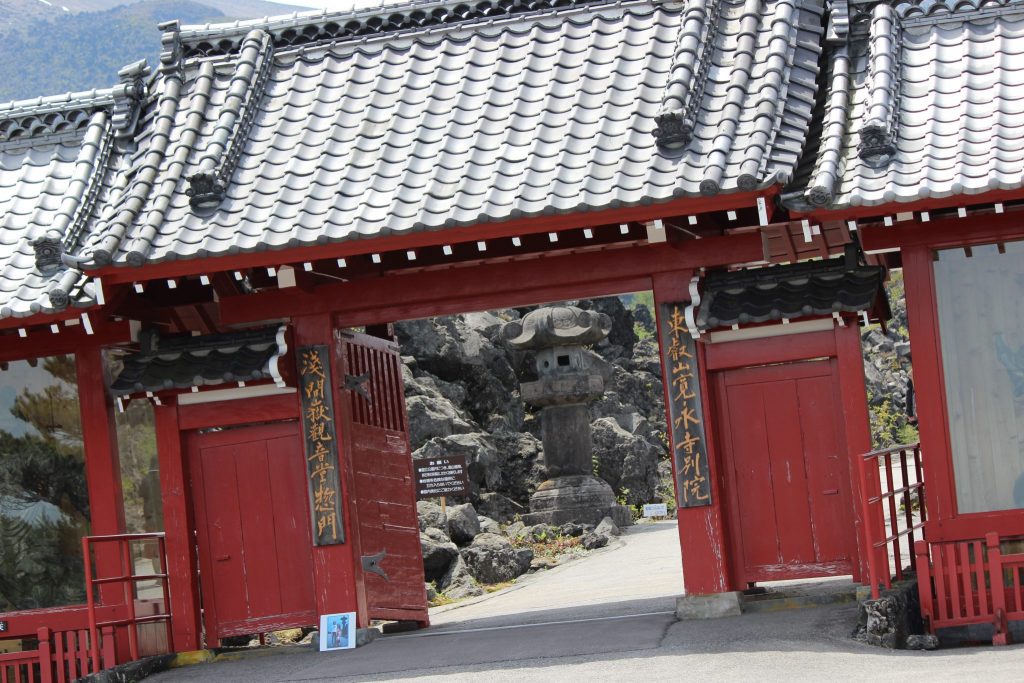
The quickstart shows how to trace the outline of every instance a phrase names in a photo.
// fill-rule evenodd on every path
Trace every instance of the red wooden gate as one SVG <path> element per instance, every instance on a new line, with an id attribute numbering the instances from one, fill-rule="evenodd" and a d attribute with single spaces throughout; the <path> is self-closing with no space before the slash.
<path id="1" fill-rule="evenodd" d="M 205 627 L 209 646 L 227 636 L 260 633 L 292 627 L 316 624 L 309 514 L 302 444 L 296 421 L 243 427 L 216 432 L 190 434 L 188 451 L 196 519 Z"/>
<path id="2" fill-rule="evenodd" d="M 354 542 L 361 560 L 356 564 L 361 625 L 369 619 L 417 621 L 422 627 L 428 624 L 427 606 L 413 478 L 412 458 L 409 444 L 399 352 L 396 343 L 367 335 L 344 332 L 340 336 L 338 348 L 341 394 L 339 408 L 352 496 Z"/>
<path id="3" fill-rule="evenodd" d="M 729 505 L 727 510 L 733 555 L 732 572 L 736 584 L 762 581 L 851 574 L 856 553 L 848 456 L 845 449 L 837 366 L 834 358 L 723 371 L 715 374 L 715 396 Z"/>

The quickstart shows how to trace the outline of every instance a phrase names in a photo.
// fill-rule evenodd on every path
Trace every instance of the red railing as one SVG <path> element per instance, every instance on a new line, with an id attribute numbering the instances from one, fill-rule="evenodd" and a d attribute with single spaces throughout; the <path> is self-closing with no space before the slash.
<path id="1" fill-rule="evenodd" d="M 983 539 L 934 543 L 918 541 L 915 547 L 922 616 L 929 631 L 941 628 L 991 622 L 993 626 L 993 644 L 1009 644 L 1008 621 L 1024 619 L 1024 553 L 1003 554 L 999 534 L 989 533 Z M 1019 545 L 1024 544 L 1024 539 L 1002 539 L 1003 542 L 1015 542 Z"/>
<path id="2" fill-rule="evenodd" d="M 52 632 L 47 628 L 40 628 L 37 633 L 38 649 L 34 650 L 0 654 L 0 683 L 67 683 L 115 665 L 115 644 L 113 627 L 106 627 L 95 641 L 88 630 L 77 630 Z M 99 655 L 94 657 L 92 644 L 95 642 Z"/>
<path id="3" fill-rule="evenodd" d="M 879 598 L 880 586 L 891 588 L 893 574 L 898 581 L 903 579 L 903 558 L 911 560 L 917 538 L 926 518 L 924 482 L 920 447 L 917 443 L 873 451 L 862 456 L 858 461 L 862 500 L 862 527 L 869 579 L 873 598 Z"/>
<path id="4" fill-rule="evenodd" d="M 100 639 L 98 635 L 102 628 L 127 627 L 130 660 L 134 661 L 140 658 L 138 626 L 142 624 L 161 622 L 165 624 L 167 647 L 171 642 L 171 621 L 165 544 L 163 532 L 84 537 L 82 541 L 85 571 L 91 654 L 93 661 L 100 661 Z M 124 604 L 127 608 L 127 617 L 99 622 L 97 615 L 97 586 L 122 584 Z M 113 576 L 101 577 L 94 576 L 92 550 L 94 546 L 103 543 L 114 543 L 118 545 L 119 573 Z M 137 615 L 137 584 L 141 581 L 159 581 L 162 603 L 162 611 L 142 616 Z M 159 573 L 135 574 L 133 544 L 156 542 L 160 566 Z"/>

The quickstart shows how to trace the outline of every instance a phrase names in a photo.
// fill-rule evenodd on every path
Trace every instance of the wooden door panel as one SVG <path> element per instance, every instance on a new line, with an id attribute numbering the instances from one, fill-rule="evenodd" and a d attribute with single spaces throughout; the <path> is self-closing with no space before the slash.
<path id="1" fill-rule="evenodd" d="M 197 514 L 197 526 L 200 532 L 199 545 L 202 550 L 205 541 L 207 560 L 204 575 L 209 576 L 212 584 L 206 608 L 210 616 L 215 616 L 219 622 L 227 623 L 247 618 L 247 597 L 244 583 L 232 578 L 244 574 L 244 563 L 240 503 L 237 488 L 234 484 L 236 477 L 234 449 L 231 445 L 201 450 L 201 459 L 197 460 L 192 472 L 201 471 L 203 479 L 203 498 L 206 506 L 205 514 Z M 219 631 L 208 622 L 207 631 Z"/>
<path id="2" fill-rule="evenodd" d="M 853 532 L 850 483 L 844 473 L 846 456 L 843 448 L 837 372 L 833 361 L 820 359 L 793 363 L 716 372 L 714 385 L 726 479 L 734 579 L 737 583 L 849 573 L 850 565 L 850 539 Z"/>
<path id="3" fill-rule="evenodd" d="M 209 644 L 224 637 L 313 624 L 315 620 L 315 600 L 313 592 L 305 466 L 297 424 L 293 423 L 254 426 L 191 436 L 189 450 L 207 636 Z"/>
<path id="4" fill-rule="evenodd" d="M 235 451 L 237 484 L 240 503 L 244 506 L 241 517 L 243 541 L 242 551 L 244 559 L 244 584 L 247 589 L 247 618 L 264 615 L 278 614 L 282 612 L 279 591 L 281 583 L 276 559 L 279 555 L 275 537 L 273 520 L 275 509 L 271 486 L 267 442 L 246 444 L 244 459 L 236 446 Z"/>
<path id="5" fill-rule="evenodd" d="M 359 554 L 365 557 L 385 553 L 380 565 L 387 578 L 371 572 L 359 572 L 359 585 L 367 618 L 415 620 L 427 624 L 426 597 L 412 474 L 412 460 L 408 440 L 398 348 L 391 342 L 363 335 L 344 333 L 340 339 L 338 367 L 343 375 L 365 377 L 361 392 L 350 389 L 342 391 L 338 404 L 342 407 L 347 463 L 350 467 Z"/>
<path id="6" fill-rule="evenodd" d="M 739 555 L 747 567 L 778 563 L 778 544 L 774 534 L 764 534 L 764 525 L 767 518 L 774 527 L 775 512 L 770 487 L 764 486 L 770 475 L 768 432 L 764 416 L 762 391 L 760 387 L 740 385 L 728 389 L 729 415 L 746 415 L 746 421 L 743 429 L 730 429 L 732 452 L 744 456 L 732 458 L 733 489 L 736 497 L 744 502 L 738 514 L 733 515 L 733 529 L 739 529 Z M 759 510 L 758 516 L 742 514 L 745 509 Z"/>
<path id="7" fill-rule="evenodd" d="M 800 430 L 798 388 L 796 382 L 788 379 L 761 385 L 765 418 L 769 435 L 769 457 L 771 494 L 775 505 L 775 525 L 783 532 L 776 534 L 779 544 L 779 563 L 786 564 L 810 563 L 816 560 L 810 515 L 803 443 Z"/>
<path id="8" fill-rule="evenodd" d="M 837 388 L 828 377 L 802 380 L 800 414 L 803 438 L 806 445 L 809 499 L 814 525 L 817 561 L 825 562 L 851 559 L 849 538 L 835 531 L 848 528 L 852 525 L 852 500 L 839 425 L 840 416 L 836 396 Z"/>
<path id="9" fill-rule="evenodd" d="M 272 521 L 277 552 L 279 571 L 278 592 L 282 614 L 308 610 L 313 603 L 312 584 L 301 581 L 291 581 L 285 579 L 311 570 L 311 565 L 305 558 L 309 557 L 312 542 L 308 514 L 308 505 L 291 505 L 294 492 L 299 491 L 305 493 L 307 485 L 303 468 L 295 467 L 286 449 L 277 450 L 272 448 L 269 455 L 269 468 L 274 515 Z"/>

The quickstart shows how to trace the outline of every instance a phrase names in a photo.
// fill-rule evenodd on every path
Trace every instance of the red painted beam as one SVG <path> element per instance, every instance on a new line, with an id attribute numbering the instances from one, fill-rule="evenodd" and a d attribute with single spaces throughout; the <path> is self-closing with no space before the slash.
<path id="1" fill-rule="evenodd" d="M 125 342 L 130 339 L 130 327 L 127 321 L 108 323 L 101 325 L 95 322 L 94 335 L 88 335 L 82 326 L 66 327 L 61 325 L 59 333 L 55 334 L 48 329 L 30 329 L 27 337 L 20 337 L 16 333 L 0 335 L 0 362 L 5 362 L 70 353 L 82 348 L 111 345 Z"/>
<path id="2" fill-rule="evenodd" d="M 740 235 L 691 240 L 684 249 L 666 244 L 634 246 L 604 251 L 562 255 L 498 263 L 486 263 L 413 273 L 385 275 L 318 287 L 308 294 L 292 288 L 221 300 L 221 322 L 228 325 L 301 315 L 335 313 L 345 327 L 576 298 L 608 295 L 651 289 L 651 274 L 761 260 L 761 240 L 757 232 Z"/>
<path id="3" fill-rule="evenodd" d="M 748 193 L 710 197 L 688 197 L 661 203 L 597 211 L 541 216 L 464 227 L 361 239 L 357 238 L 330 244 L 213 257 L 156 263 L 134 268 L 111 265 L 89 273 L 103 277 L 104 283 L 121 283 L 183 276 L 336 258 L 362 254 L 421 248 L 445 244 L 492 239 L 618 223 L 641 222 L 678 215 L 689 215 L 754 206 L 758 197 L 763 195 L 769 202 L 777 191 L 773 190 L 766 193 Z"/>
<path id="4" fill-rule="evenodd" d="M 916 220 L 898 223 L 891 227 L 875 226 L 866 226 L 860 229 L 861 243 L 865 251 L 878 251 L 914 247 L 953 247 L 967 244 L 1024 238 L 1024 211 L 1009 211 L 1002 214 L 989 213 L 981 214 L 971 214 L 964 218 L 954 217 L 935 219 L 925 223 Z"/>
<path id="5" fill-rule="evenodd" d="M 83 313 L 90 312 L 95 318 L 98 307 L 90 307 L 88 308 L 70 308 L 58 313 L 50 314 L 39 314 L 23 317 L 11 317 L 0 319 L 0 329 L 10 329 L 25 328 L 27 329 L 38 326 L 48 326 L 55 323 L 61 323 L 66 320 L 79 318 Z"/>
<path id="6" fill-rule="evenodd" d="M 835 210 L 815 210 L 807 212 L 791 211 L 791 218 L 805 218 L 816 221 L 846 220 L 864 218 L 875 218 L 883 216 L 892 216 L 898 213 L 924 211 L 934 211 L 942 209 L 983 205 L 1024 199 L 1024 189 L 994 191 L 976 195 L 957 195 L 941 198 L 928 198 L 906 203 L 889 203 L 871 206 L 851 207 Z"/>

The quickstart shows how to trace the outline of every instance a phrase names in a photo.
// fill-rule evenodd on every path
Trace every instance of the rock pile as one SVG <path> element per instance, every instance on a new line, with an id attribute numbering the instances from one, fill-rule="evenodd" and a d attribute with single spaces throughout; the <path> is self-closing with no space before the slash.
<path id="1" fill-rule="evenodd" d="M 556 527 L 544 524 L 526 526 L 519 521 L 504 525 L 493 519 L 479 514 L 471 504 L 452 506 L 442 513 L 441 506 L 429 501 L 419 501 L 418 506 L 421 545 L 428 595 L 432 601 L 440 593 L 452 600 L 478 596 L 485 592 L 483 586 L 509 582 L 528 572 L 553 566 L 558 562 L 553 559 L 535 559 L 533 550 L 524 545 L 556 540 L 561 537 L 582 537 L 581 546 L 589 551 L 606 546 L 612 536 L 617 536 L 620 532 L 610 518 L 605 518 L 597 527 L 571 523 Z"/>
<path id="2" fill-rule="evenodd" d="M 499 337 L 503 322 L 521 317 L 531 309 L 510 309 L 488 313 L 477 313 L 395 324 L 403 356 L 403 376 L 408 410 L 410 439 L 415 459 L 463 453 L 467 458 L 471 488 L 470 502 L 481 512 L 503 523 L 528 511 L 529 498 L 546 477 L 537 411 L 524 404 L 519 394 L 519 382 L 536 378 L 532 352 L 510 350 Z M 653 502 L 671 502 L 671 476 L 664 439 L 665 419 L 657 344 L 653 336 L 653 316 L 641 305 L 630 312 L 618 298 L 576 302 L 580 308 L 602 311 L 612 318 L 612 334 L 595 348 L 592 359 L 605 378 L 606 394 L 589 408 L 595 436 L 594 459 L 596 474 L 609 483 L 619 501 L 634 505 Z"/>

